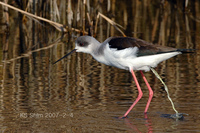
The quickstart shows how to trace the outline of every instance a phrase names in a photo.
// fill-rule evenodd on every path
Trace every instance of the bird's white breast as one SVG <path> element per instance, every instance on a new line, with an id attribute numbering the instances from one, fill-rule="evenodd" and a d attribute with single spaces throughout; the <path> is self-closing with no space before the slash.
<path id="1" fill-rule="evenodd" d="M 159 54 L 152 55 L 142 56 L 137 57 L 138 49 L 139 51 L 138 47 L 127 48 L 122 50 L 118 50 L 113 48 L 109 48 L 109 45 L 107 44 L 104 49 L 103 53 L 101 55 L 97 55 L 93 54 L 92 55 L 96 60 L 104 64 L 116 67 L 121 69 L 130 70 L 131 67 L 134 70 L 140 70 L 149 71 L 150 69 L 150 67 L 156 67 L 159 63 L 163 61 L 179 54 L 181 54 L 181 52 L 174 52 Z"/>

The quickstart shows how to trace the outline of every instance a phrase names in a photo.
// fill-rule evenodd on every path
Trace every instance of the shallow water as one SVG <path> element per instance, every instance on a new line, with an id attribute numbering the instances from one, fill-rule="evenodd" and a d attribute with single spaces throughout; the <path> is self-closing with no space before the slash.
<path id="1" fill-rule="evenodd" d="M 200 132 L 200 55 L 198 50 L 196 53 L 179 55 L 159 64 L 156 70 L 168 86 L 170 95 L 175 104 L 176 109 L 181 113 L 186 113 L 183 120 L 176 120 L 164 117 L 163 114 L 175 114 L 168 99 L 165 91 L 162 85 L 152 72 L 146 72 L 144 73 L 154 91 L 154 95 L 147 114 L 143 114 L 148 98 L 148 90 L 139 72 L 135 72 L 144 94 L 142 98 L 125 119 L 117 119 L 122 116 L 131 105 L 137 96 L 137 89 L 131 75 L 128 71 L 119 69 L 101 64 L 94 60 L 90 55 L 82 53 L 75 53 L 54 65 L 55 61 L 74 48 L 75 37 L 80 35 L 74 32 L 71 35 L 65 35 L 63 40 L 58 40 L 62 35 L 52 27 L 48 25 L 43 28 L 44 33 L 39 31 L 39 27 L 36 22 L 35 41 L 36 46 L 31 48 L 29 45 L 32 41 L 29 37 L 33 36 L 33 30 L 24 31 L 24 41 L 18 39 L 23 37 L 18 34 L 17 30 L 22 30 L 16 24 L 11 22 L 9 36 L 1 32 L 3 42 L 1 46 L 8 45 L 8 50 L 2 49 L 0 70 L 1 85 L 0 92 L 0 131 L 3 132 L 103 132 L 154 132 L 158 133 L 163 132 Z M 149 5 L 137 1 L 137 7 L 134 11 L 127 2 L 120 3 L 116 3 L 116 9 L 121 3 L 124 11 L 116 11 L 115 22 L 122 24 L 126 27 L 125 33 L 130 36 L 134 32 L 132 36 L 162 45 L 171 46 L 179 48 L 187 48 L 198 49 L 200 45 L 199 23 L 187 16 L 183 17 L 181 11 L 176 11 L 176 16 L 173 16 L 168 9 L 173 9 L 172 5 L 166 2 L 165 9 L 160 19 L 151 18 L 151 22 L 146 22 L 148 9 L 152 9 L 152 12 L 161 12 L 160 7 L 156 7 L 154 2 Z M 103 28 L 99 30 L 97 39 L 100 41 L 106 40 L 107 36 L 121 35 L 117 31 L 110 26 L 105 20 L 98 26 Z M 120 13 L 127 14 L 129 19 L 126 24 L 125 20 L 120 20 Z M 159 25 L 166 23 L 162 30 L 158 31 L 161 28 L 156 28 L 155 23 Z M 179 20 L 175 19 L 176 24 L 175 28 L 168 28 L 174 26 L 173 18 L 180 17 Z M 27 47 L 20 51 L 22 41 Z M 189 24 L 184 20 L 189 18 Z M 188 32 L 187 25 L 191 28 Z M 1 29 L 5 30 L 2 24 Z M 178 24 L 180 28 L 176 28 Z M 144 16 L 140 17 L 142 13 Z"/>

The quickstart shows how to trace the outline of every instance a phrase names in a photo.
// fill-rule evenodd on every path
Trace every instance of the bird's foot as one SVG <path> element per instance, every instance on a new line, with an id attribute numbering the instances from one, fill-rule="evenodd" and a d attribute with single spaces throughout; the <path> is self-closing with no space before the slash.
<path id="1" fill-rule="evenodd" d="M 118 117 L 118 119 L 124 119 L 129 117 L 126 116 L 120 116 L 122 117 Z"/>

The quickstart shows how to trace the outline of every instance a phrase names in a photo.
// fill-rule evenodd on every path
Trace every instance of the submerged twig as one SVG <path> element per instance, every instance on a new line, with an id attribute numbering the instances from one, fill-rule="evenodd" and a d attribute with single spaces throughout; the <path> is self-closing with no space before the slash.
<path id="1" fill-rule="evenodd" d="M 99 13 L 96 18 L 96 20 L 94 32 L 94 36 L 96 36 L 97 32 L 97 28 L 99 17 Z"/>
<path id="2" fill-rule="evenodd" d="M 0 3 L 2 5 L 8 7 L 12 9 L 21 13 L 30 17 L 34 17 L 33 18 L 47 22 L 56 28 L 57 30 L 67 32 L 67 28 L 69 27 L 65 26 L 67 27 L 63 27 L 63 25 L 53 21 L 49 20 L 45 18 L 40 17 L 35 15 L 22 10 L 17 8 L 5 3 L 1 2 Z M 80 30 L 73 28 L 70 29 L 77 32 L 82 32 Z M 83 33 L 87 34 L 89 33 L 85 32 Z"/>
<path id="3" fill-rule="evenodd" d="M 12 61 L 26 57 L 27 57 L 33 53 L 36 52 L 43 50 L 49 49 L 50 48 L 58 44 L 56 43 L 60 41 L 62 37 L 60 37 L 58 38 L 51 44 L 45 47 L 36 49 L 34 50 L 28 51 L 28 52 L 23 54 L 20 56 L 18 56 L 14 58 L 7 60 L 3 60 L 2 62 L 6 63 L 10 63 Z"/>
<path id="4" fill-rule="evenodd" d="M 12 9 L 17 11 L 25 15 L 38 19 L 49 23 L 53 26 L 60 31 L 62 31 L 61 28 L 62 26 L 63 28 L 63 25 L 52 21 L 41 17 L 35 15 L 22 10 L 12 6 L 4 3 L 2 2 L 0 2 L 0 4 L 1 4 Z M 64 27 L 64 32 L 66 32 L 67 31 Z"/>
<path id="5" fill-rule="evenodd" d="M 87 17 L 89 22 L 89 26 L 90 24 L 88 35 L 93 36 L 93 20 L 92 22 L 89 14 L 90 13 L 87 13 Z"/>

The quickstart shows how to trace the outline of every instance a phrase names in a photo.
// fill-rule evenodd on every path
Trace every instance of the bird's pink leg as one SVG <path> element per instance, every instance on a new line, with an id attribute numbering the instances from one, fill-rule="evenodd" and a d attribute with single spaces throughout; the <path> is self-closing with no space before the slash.
<path id="1" fill-rule="evenodd" d="M 149 98 L 147 103 L 146 106 L 144 113 L 148 113 L 147 112 L 148 109 L 153 96 L 153 92 L 152 89 L 149 84 L 147 80 L 142 71 L 140 71 L 141 75 L 142 75 L 143 79 L 145 82 L 148 88 L 149 92 Z"/>
<path id="2" fill-rule="evenodd" d="M 123 117 L 126 117 L 132 109 L 137 103 L 141 98 L 143 94 L 140 86 L 133 70 L 134 69 L 130 69 L 130 73 L 131 72 L 135 82 L 138 89 L 138 93 L 139 91 L 137 99 L 135 101 L 127 111 L 124 115 Z"/>

